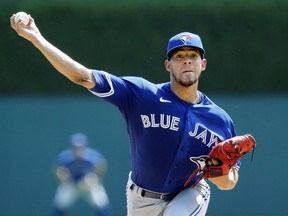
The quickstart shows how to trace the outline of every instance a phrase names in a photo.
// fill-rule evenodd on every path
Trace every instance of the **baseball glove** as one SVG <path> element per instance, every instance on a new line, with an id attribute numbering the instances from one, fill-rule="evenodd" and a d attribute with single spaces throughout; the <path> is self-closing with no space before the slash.
<path id="1" fill-rule="evenodd" d="M 199 179 L 195 184 L 195 185 L 203 178 L 211 178 L 228 174 L 230 172 L 231 168 L 235 166 L 238 161 L 240 160 L 243 155 L 252 150 L 252 156 L 251 161 L 253 158 L 254 150 L 256 146 L 256 142 L 252 135 L 246 134 L 247 135 L 238 136 L 225 140 L 215 145 L 212 149 L 205 161 L 205 166 L 199 168 L 195 170 L 186 182 L 184 186 L 187 186 L 190 182 L 197 174 L 201 175 Z"/>

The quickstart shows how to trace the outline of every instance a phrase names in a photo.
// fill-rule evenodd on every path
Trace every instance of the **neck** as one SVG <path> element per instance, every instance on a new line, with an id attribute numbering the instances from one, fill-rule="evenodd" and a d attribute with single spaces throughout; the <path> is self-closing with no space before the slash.
<path id="1" fill-rule="evenodd" d="M 187 102 L 192 103 L 194 104 L 199 102 L 200 98 L 199 99 L 198 88 L 198 82 L 191 86 L 187 87 L 180 86 L 179 84 L 171 83 L 171 89 L 173 92 L 175 94 L 181 99 Z"/>

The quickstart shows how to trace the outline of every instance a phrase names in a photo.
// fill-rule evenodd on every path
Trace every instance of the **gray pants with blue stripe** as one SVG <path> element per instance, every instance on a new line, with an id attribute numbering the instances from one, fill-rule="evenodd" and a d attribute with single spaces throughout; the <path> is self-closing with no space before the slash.
<path id="1" fill-rule="evenodd" d="M 129 177 L 126 189 L 127 203 L 127 215 L 130 216 L 176 216 L 205 216 L 208 206 L 210 198 L 210 188 L 204 179 L 199 182 L 194 188 L 188 188 L 182 191 L 175 197 L 170 201 L 166 201 L 159 199 L 150 198 L 141 196 L 142 192 L 142 188 L 137 186 L 132 191 L 130 188 L 132 184 L 134 184 L 129 175 Z"/>

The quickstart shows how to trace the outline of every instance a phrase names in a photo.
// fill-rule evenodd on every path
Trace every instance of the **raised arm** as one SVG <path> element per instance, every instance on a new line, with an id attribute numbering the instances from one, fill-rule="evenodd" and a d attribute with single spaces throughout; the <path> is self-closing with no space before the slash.
<path id="1" fill-rule="evenodd" d="M 18 34 L 20 36 L 31 42 L 47 59 L 54 67 L 56 70 L 68 78 L 69 80 L 86 88 L 92 88 L 95 86 L 95 82 L 94 78 L 92 74 L 92 70 L 87 68 L 74 60 L 57 48 L 47 41 L 41 34 L 35 23 L 33 18 L 29 14 L 29 22 L 26 26 L 22 21 L 17 23 L 16 24 L 14 20 L 15 14 L 13 14 L 10 19 L 11 26 Z"/>

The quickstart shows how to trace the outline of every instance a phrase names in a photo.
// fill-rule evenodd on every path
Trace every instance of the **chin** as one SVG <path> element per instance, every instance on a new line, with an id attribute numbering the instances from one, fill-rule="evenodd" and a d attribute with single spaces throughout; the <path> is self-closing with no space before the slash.
<path id="1" fill-rule="evenodd" d="M 184 87 L 188 87 L 193 86 L 196 82 L 197 84 L 197 80 L 191 80 L 181 81 L 181 79 L 178 83 L 182 86 Z"/>

